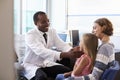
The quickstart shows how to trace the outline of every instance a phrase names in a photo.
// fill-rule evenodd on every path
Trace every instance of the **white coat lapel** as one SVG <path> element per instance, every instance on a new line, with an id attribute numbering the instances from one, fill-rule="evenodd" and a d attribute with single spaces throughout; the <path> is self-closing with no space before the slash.
<path id="1" fill-rule="evenodd" d="M 46 43 L 43 36 L 43 33 L 37 29 L 36 30 L 38 34 L 38 36 L 45 47 L 46 47 L 47 44 Z"/>

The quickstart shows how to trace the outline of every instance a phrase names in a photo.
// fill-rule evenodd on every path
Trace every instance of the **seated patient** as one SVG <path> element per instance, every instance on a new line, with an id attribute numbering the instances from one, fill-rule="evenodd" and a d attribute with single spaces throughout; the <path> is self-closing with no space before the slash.
<path id="1" fill-rule="evenodd" d="M 115 60 L 114 45 L 114 44 L 110 42 L 110 36 L 114 35 L 113 34 L 113 30 L 114 30 L 112 22 L 108 19 L 103 17 L 104 18 L 98 18 L 98 19 L 94 21 L 93 28 L 92 32 L 97 36 L 101 43 L 98 48 L 96 58 L 94 67 L 91 73 L 91 74 L 83 76 L 75 77 L 70 77 L 64 80 L 101 80 L 101 77 L 106 68 L 107 68 L 108 64 Z"/>
<path id="2" fill-rule="evenodd" d="M 81 76 L 85 75 L 90 74 L 93 68 L 95 61 L 97 51 L 98 43 L 98 39 L 94 34 L 90 33 L 87 33 L 83 34 L 83 35 L 80 41 L 80 48 L 81 50 L 84 54 L 80 57 L 79 57 L 75 63 L 73 70 L 74 71 L 67 72 L 63 74 L 58 74 L 56 78 L 56 80 L 63 80 L 68 77 L 70 76 L 74 76 L 72 77 L 76 76 L 79 77 L 77 76 Z"/>

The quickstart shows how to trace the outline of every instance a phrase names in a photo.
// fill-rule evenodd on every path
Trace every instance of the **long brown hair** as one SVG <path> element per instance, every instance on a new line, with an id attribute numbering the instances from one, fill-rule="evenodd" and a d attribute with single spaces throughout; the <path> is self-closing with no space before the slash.
<path id="1" fill-rule="evenodd" d="M 89 53 L 86 53 L 89 55 L 92 60 L 92 67 L 94 65 L 97 51 L 98 43 L 98 39 L 94 34 L 90 33 L 86 33 L 84 34 L 83 35 L 83 42 L 85 50 Z"/>

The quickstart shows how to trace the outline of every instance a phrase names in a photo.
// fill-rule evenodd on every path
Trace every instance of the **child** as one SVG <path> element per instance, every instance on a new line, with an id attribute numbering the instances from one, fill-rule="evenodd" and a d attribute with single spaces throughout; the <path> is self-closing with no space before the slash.
<path id="1" fill-rule="evenodd" d="M 76 76 L 76 77 L 85 75 L 90 74 L 94 65 L 97 51 L 98 43 L 98 39 L 94 34 L 90 33 L 87 33 L 83 34 L 83 35 L 80 41 L 80 50 L 84 53 L 80 58 L 79 57 L 75 63 L 73 70 L 74 71 L 63 73 L 65 74 L 58 74 L 56 78 L 56 80 L 62 80 L 70 76 Z"/>

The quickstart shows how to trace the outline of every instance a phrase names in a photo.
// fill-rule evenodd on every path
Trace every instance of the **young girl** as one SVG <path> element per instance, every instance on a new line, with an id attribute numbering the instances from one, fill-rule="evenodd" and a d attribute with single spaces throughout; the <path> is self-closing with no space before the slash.
<path id="1" fill-rule="evenodd" d="M 56 80 L 62 80 L 70 76 L 77 76 L 75 77 L 86 75 L 90 73 L 91 73 L 92 70 L 94 65 L 97 51 L 98 43 L 98 39 L 94 34 L 90 33 L 87 33 L 83 34 L 83 35 L 80 41 L 80 48 L 83 53 L 84 53 L 80 58 L 79 57 L 75 63 L 73 70 L 73 71 L 62 74 L 58 74 L 56 78 Z"/>

